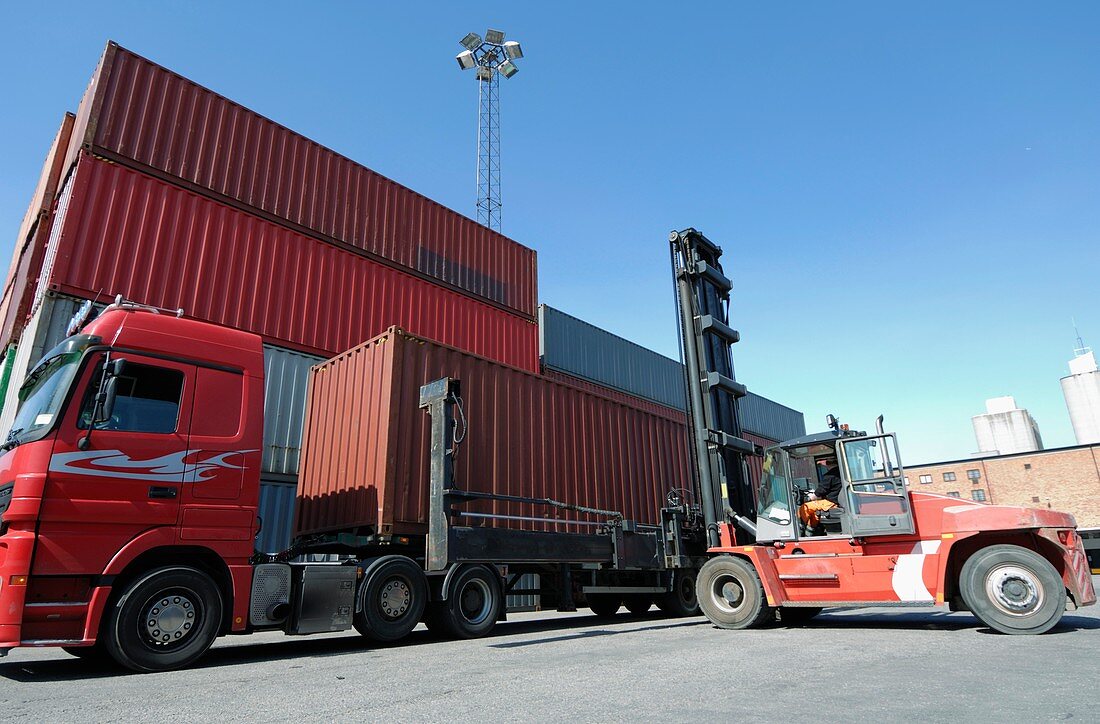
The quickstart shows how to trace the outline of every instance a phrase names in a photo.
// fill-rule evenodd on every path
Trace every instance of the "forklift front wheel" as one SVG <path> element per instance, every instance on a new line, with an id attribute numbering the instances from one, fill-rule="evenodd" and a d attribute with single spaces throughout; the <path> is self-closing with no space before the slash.
<path id="1" fill-rule="evenodd" d="M 968 558 L 960 574 L 960 592 L 965 602 L 975 616 L 996 631 L 1008 634 L 1041 634 L 1055 626 L 1063 615 L 1066 605 L 1066 592 L 1061 576 L 1051 563 L 1035 552 L 1016 545 L 1000 544 L 980 549 Z"/>
<path id="2" fill-rule="evenodd" d="M 697 581 L 697 589 L 700 606 L 709 620 L 720 628 L 737 629 L 753 627 L 774 615 L 773 609 L 766 605 L 765 593 L 759 577 L 752 565 L 741 559 L 730 556 L 719 556 L 706 562 L 700 570 Z"/>

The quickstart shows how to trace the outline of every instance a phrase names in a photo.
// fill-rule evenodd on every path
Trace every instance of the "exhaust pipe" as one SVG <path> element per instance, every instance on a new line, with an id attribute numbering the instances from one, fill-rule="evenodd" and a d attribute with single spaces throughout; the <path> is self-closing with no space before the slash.
<path id="1" fill-rule="evenodd" d="M 884 435 L 884 415 L 880 414 L 876 420 L 876 430 L 879 435 Z"/>
<path id="2" fill-rule="evenodd" d="M 280 602 L 272 604 L 268 607 L 265 613 L 267 619 L 272 622 L 278 623 L 284 621 L 290 614 L 291 608 L 289 602 Z"/>

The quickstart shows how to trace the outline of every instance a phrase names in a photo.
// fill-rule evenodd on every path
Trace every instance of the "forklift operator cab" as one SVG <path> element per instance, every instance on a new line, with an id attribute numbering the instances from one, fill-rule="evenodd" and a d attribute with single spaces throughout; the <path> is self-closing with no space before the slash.
<path id="1" fill-rule="evenodd" d="M 792 540 L 813 536 L 859 537 L 910 534 L 914 532 L 912 512 L 894 436 L 890 434 L 869 435 L 843 430 L 838 430 L 798 438 L 767 449 L 757 493 L 757 542 Z M 835 458 L 842 485 L 838 506 L 820 514 L 823 530 L 803 531 L 797 514 L 799 506 L 818 485 L 817 461 Z"/>

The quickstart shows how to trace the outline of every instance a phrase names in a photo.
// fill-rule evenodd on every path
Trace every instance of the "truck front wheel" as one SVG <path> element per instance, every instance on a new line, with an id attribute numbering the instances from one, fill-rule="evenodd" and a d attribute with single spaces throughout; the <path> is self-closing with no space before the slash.
<path id="1" fill-rule="evenodd" d="M 413 630 L 423 615 L 428 596 L 428 588 L 425 574 L 415 562 L 405 556 L 391 555 L 376 559 L 367 566 L 353 623 L 357 631 L 364 636 L 378 641 L 389 642 L 402 638 Z"/>
<path id="2" fill-rule="evenodd" d="M 773 615 L 773 610 L 766 605 L 765 593 L 759 577 L 752 565 L 741 559 L 730 556 L 719 556 L 706 562 L 700 570 L 697 580 L 697 592 L 701 609 L 710 621 L 721 628 L 734 629 L 746 628 L 758 625 Z"/>
<path id="3" fill-rule="evenodd" d="M 1019 546 L 1003 544 L 986 547 L 971 555 L 964 565 L 960 576 L 959 585 L 961 596 L 974 615 L 994 630 L 1008 634 L 1041 634 L 1055 626 L 1063 615 L 1066 605 L 1066 592 L 1060 575 L 1051 563 L 1035 552 Z"/>
<path id="4" fill-rule="evenodd" d="M 106 613 L 101 642 L 108 654 L 122 666 L 137 672 L 163 671 L 184 667 L 194 662 L 206 652 L 218 635 L 223 615 L 223 601 L 220 589 L 208 575 L 194 568 L 173 566 L 154 569 L 140 576 L 128 585 Z"/>

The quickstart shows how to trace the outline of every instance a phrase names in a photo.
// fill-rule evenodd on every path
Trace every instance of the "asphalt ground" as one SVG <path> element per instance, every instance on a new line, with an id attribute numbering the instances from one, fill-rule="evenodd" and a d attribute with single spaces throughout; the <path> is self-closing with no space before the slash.
<path id="1" fill-rule="evenodd" d="M 770 627 L 745 631 L 719 631 L 702 618 L 664 619 L 656 612 L 604 621 L 589 614 L 515 613 L 488 638 L 469 641 L 440 640 L 421 627 L 400 645 L 372 646 L 353 633 L 296 638 L 271 633 L 221 639 L 193 669 L 159 674 L 134 675 L 80 661 L 58 649 L 17 649 L 0 662 L 0 717 L 5 721 L 426 721 L 465 720 L 676 721 L 743 717 L 763 722 L 866 721 L 1100 721 L 1100 675 L 1096 672 L 1100 642 L 1100 606 L 1068 612 L 1058 627 L 1044 636 L 1007 636 L 994 633 L 968 614 L 929 609 L 828 610 L 803 628 Z"/>

